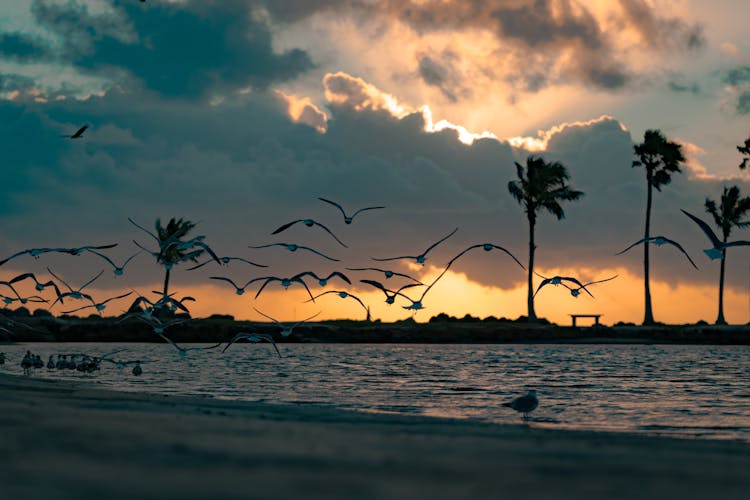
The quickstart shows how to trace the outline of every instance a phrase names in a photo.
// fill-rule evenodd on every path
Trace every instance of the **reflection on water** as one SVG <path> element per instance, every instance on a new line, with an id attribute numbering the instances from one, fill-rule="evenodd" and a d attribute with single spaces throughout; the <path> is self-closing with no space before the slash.
<path id="1" fill-rule="evenodd" d="M 363 411 L 390 412 L 472 419 L 502 423 L 520 423 L 520 416 L 499 404 L 532 388 L 538 391 L 541 406 L 533 413 L 532 426 L 625 431 L 704 438 L 750 439 L 750 348 L 741 346 L 565 345 L 458 345 L 290 344 L 278 345 L 285 357 L 279 360 L 269 345 L 235 344 L 230 351 L 192 351 L 182 358 L 167 344 L 41 344 L 0 346 L 9 358 L 0 371 L 21 373 L 20 359 L 27 348 L 47 359 L 48 354 L 72 352 L 99 354 L 121 348 L 128 349 L 116 358 L 155 360 L 143 365 L 143 376 L 133 377 L 129 368 L 119 369 L 107 363 L 91 377 L 75 371 L 38 369 L 34 376 L 46 378 L 85 379 L 115 389 L 170 394 L 207 395 L 218 398 L 293 404 L 316 404 Z"/>

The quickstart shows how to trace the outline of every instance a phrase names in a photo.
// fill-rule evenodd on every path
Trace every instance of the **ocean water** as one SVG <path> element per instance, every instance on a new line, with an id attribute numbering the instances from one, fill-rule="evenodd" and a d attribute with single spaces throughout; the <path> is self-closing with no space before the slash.
<path id="1" fill-rule="evenodd" d="M 104 388 L 165 394 L 205 395 L 217 398 L 297 405 L 316 405 L 360 411 L 435 416 L 514 424 L 522 423 L 520 415 L 500 404 L 535 388 L 541 402 L 528 425 L 553 428 L 619 431 L 709 439 L 734 439 L 750 442 L 750 347 L 735 346 L 495 344 L 449 345 L 423 344 L 279 344 L 283 357 L 279 359 L 269 344 L 235 344 L 223 355 L 219 350 L 191 351 L 183 358 L 168 344 L 65 344 L 43 343 L 0 346 L 8 358 L 0 371 L 21 374 L 20 361 L 27 348 L 44 358 L 56 353 L 85 353 L 96 356 L 118 349 L 126 349 L 113 357 L 126 360 L 144 359 L 142 376 L 132 376 L 131 367 L 118 368 L 107 362 L 91 376 L 68 370 L 37 369 L 32 377 L 85 380 Z"/>

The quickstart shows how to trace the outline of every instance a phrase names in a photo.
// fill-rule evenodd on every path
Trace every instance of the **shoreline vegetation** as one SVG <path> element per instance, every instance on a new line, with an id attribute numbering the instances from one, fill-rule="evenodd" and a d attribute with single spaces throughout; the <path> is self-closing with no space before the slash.
<path id="1" fill-rule="evenodd" d="M 745 498 L 750 485 L 750 444 L 736 441 L 696 440 L 606 432 L 548 429 L 539 424 L 498 425 L 479 421 L 353 412 L 319 407 L 220 400 L 206 397 L 169 396 L 102 390 L 89 384 L 46 380 L 0 374 L 0 415 L 5 431 L 0 447 L 4 459 L 0 477 L 4 498 L 181 498 L 363 498 L 494 498 L 516 496 L 551 499 L 606 498 L 652 498 L 662 500 L 688 498 Z"/>
<path id="2" fill-rule="evenodd" d="M 237 321 L 229 315 L 214 315 L 208 318 L 191 319 L 187 316 L 175 315 L 188 321 L 169 327 L 170 338 L 177 343 L 207 343 L 226 342 L 241 331 L 271 335 L 277 343 L 313 343 L 318 342 L 367 343 L 658 343 L 736 345 L 750 345 L 750 325 L 714 325 L 703 322 L 687 325 L 656 324 L 647 326 L 620 323 L 612 326 L 601 325 L 576 327 L 551 324 L 542 319 L 537 323 L 528 323 L 523 316 L 515 320 L 493 317 L 482 319 L 469 316 L 457 318 L 441 314 L 432 318 L 426 323 L 417 323 L 410 319 L 389 323 L 377 321 L 329 320 L 299 324 L 287 338 L 280 334 L 281 327 L 271 322 Z M 57 317 L 36 311 L 33 316 L 24 310 L 6 310 L 2 315 L 14 325 L 0 329 L 0 342 L 164 342 L 149 325 L 136 321 L 123 321 L 119 318 L 94 315 L 87 317 L 65 316 Z"/>

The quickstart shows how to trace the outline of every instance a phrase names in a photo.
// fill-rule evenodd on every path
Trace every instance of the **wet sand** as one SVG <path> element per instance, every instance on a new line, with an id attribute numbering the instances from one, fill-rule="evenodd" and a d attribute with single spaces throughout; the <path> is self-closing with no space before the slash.
<path id="1" fill-rule="evenodd" d="M 128 498 L 268 498 L 342 499 L 407 498 L 453 499 L 458 498 L 621 499 L 747 498 L 750 490 L 750 444 L 729 441 L 686 440 L 613 433 L 550 430 L 522 425 L 504 426 L 457 420 L 358 413 L 319 408 L 227 401 L 204 398 L 149 395 L 100 390 L 95 385 L 54 382 L 0 374 L 0 497 L 5 498 Z"/>

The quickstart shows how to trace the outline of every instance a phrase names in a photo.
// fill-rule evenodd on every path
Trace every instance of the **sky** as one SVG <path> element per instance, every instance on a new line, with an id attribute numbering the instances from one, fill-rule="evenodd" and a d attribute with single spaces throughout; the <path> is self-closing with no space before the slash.
<path id="1" fill-rule="evenodd" d="M 708 242 L 680 208 L 706 218 L 705 197 L 719 199 L 723 186 L 738 185 L 744 195 L 750 190 L 737 148 L 750 134 L 750 44 L 745 31 L 750 8 L 746 1 L 650 0 L 266 0 L 103 1 L 0 0 L 0 145 L 4 154 L 0 175 L 0 254 L 9 255 L 25 248 L 119 242 L 108 254 L 121 261 L 137 251 L 132 239 L 148 245 L 149 237 L 128 222 L 128 216 L 150 229 L 157 218 L 183 217 L 198 222 L 196 230 L 220 255 L 241 256 L 270 266 L 265 270 L 237 263 L 173 272 L 173 290 L 199 299 L 191 308 L 194 316 L 222 313 L 258 320 L 254 307 L 285 321 L 320 313 L 319 319 L 365 317 L 358 303 L 331 294 L 306 304 L 304 291 L 269 286 L 256 301 L 208 277 L 225 276 L 241 282 L 264 275 L 288 276 L 303 271 L 345 271 L 355 285 L 345 288 L 371 306 L 373 318 L 390 321 L 412 317 L 412 312 L 383 303 L 384 296 L 357 281 L 371 278 L 393 287 L 405 283 L 343 268 L 373 266 L 372 258 L 418 253 L 457 227 L 458 232 L 432 252 L 424 266 L 397 261 L 392 268 L 430 282 L 452 256 L 473 244 L 489 242 L 505 247 L 526 263 L 528 230 L 524 214 L 506 190 L 518 163 L 534 153 L 567 166 L 573 188 L 586 192 L 581 201 L 565 205 L 565 220 L 542 214 L 537 230 L 536 270 L 542 275 L 573 275 L 591 281 L 617 275 L 615 280 L 591 287 L 595 297 L 573 297 L 562 287 L 546 287 L 537 297 L 536 314 L 566 324 L 569 313 L 601 313 L 605 324 L 643 320 L 642 251 L 615 254 L 643 236 L 646 189 L 644 171 L 632 167 L 633 147 L 652 128 L 681 144 L 688 159 L 682 173 L 655 195 L 651 233 L 679 240 L 698 265 L 697 271 L 673 247 L 652 247 L 653 307 L 657 321 L 684 323 L 716 319 L 719 264 L 702 254 Z M 417 322 L 439 313 L 514 318 L 525 313 L 526 274 L 507 255 L 481 252 L 467 254 L 430 290 Z M 101 258 L 89 255 L 15 259 L 0 269 L 0 280 L 25 270 L 47 275 L 47 268 L 78 285 L 108 266 Z M 746 249 L 729 250 L 725 313 L 730 323 L 750 322 L 750 262 Z M 91 288 L 98 298 L 133 288 L 144 294 L 158 286 L 162 272 L 150 256 L 139 255 L 122 278 L 107 272 Z M 319 229 L 298 225 L 275 237 L 270 234 L 277 226 L 302 217 L 322 221 L 349 246 L 344 249 Z M 347 226 L 336 209 L 317 200 L 322 195 L 353 209 L 380 204 L 388 208 L 364 213 Z M 277 242 L 308 245 L 341 260 L 335 262 L 278 247 L 256 251 L 247 247 Z M 82 140 L 63 139 L 84 124 L 90 125 Z M 732 237 L 748 239 L 747 230 L 737 230 Z M 124 300 L 106 311 L 120 313 Z M 343 290 L 336 282 L 324 290 Z"/>

